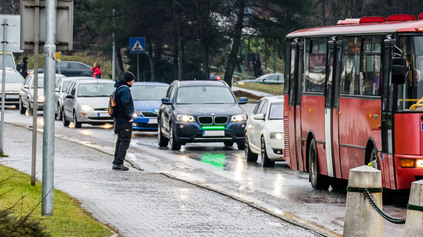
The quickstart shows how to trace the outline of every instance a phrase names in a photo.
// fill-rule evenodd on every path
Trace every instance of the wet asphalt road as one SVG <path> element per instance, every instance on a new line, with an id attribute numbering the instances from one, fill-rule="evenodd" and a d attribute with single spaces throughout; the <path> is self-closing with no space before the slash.
<path id="1" fill-rule="evenodd" d="M 246 163 L 243 151 L 239 151 L 236 146 L 226 147 L 221 143 L 195 143 L 182 146 L 181 151 L 172 151 L 168 149 L 159 149 L 157 143 L 155 132 L 134 132 L 127 158 L 135 167 L 139 166 L 146 171 L 163 173 L 174 179 L 179 179 L 229 196 L 252 205 L 269 213 L 279 216 L 295 223 L 302 223 L 305 227 L 320 229 L 321 233 L 342 234 L 346 195 L 345 191 L 321 191 L 313 190 L 309 182 L 307 173 L 291 170 L 285 162 L 277 162 L 274 168 L 263 168 L 257 163 Z M 111 129 L 101 126 L 83 125 L 81 129 L 65 128 L 60 121 L 55 121 L 56 136 L 70 140 L 99 149 L 110 151 L 114 151 L 114 143 L 116 138 Z M 26 127 L 32 126 L 32 117 L 20 115 L 17 110 L 7 109 L 4 121 L 22 125 Z M 384 207 L 389 214 L 399 217 L 405 217 L 405 205 L 403 200 L 399 200 L 400 204 L 390 205 Z M 402 236 L 403 226 L 394 225 L 384 221 L 384 236 Z M 42 114 L 38 115 L 39 129 L 42 129 Z M 247 104 L 246 111 L 251 112 L 255 104 Z"/>

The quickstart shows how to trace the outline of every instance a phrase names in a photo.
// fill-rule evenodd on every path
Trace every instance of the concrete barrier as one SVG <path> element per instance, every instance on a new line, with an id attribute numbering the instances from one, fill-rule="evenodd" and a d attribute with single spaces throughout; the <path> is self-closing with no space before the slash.
<path id="1" fill-rule="evenodd" d="M 359 237 L 374 237 L 383 236 L 383 218 L 373 208 L 362 191 L 356 191 L 362 188 L 382 189 L 382 183 L 381 172 L 378 170 L 368 166 L 361 166 L 356 168 L 351 169 L 349 175 L 348 188 L 346 206 L 346 211 L 344 221 L 344 225 L 343 236 L 348 237 Z M 377 205 L 382 209 L 382 192 L 373 192 L 372 194 Z"/>
<path id="2" fill-rule="evenodd" d="M 423 180 L 419 180 L 421 181 L 416 181 L 412 183 L 408 205 L 405 227 L 404 232 L 404 236 L 409 237 L 419 236 L 423 236 Z"/>

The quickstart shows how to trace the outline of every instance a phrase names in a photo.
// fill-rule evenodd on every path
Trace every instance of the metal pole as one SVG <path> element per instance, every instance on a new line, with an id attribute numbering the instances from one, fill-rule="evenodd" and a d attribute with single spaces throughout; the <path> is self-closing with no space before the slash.
<path id="1" fill-rule="evenodd" d="M 114 7 L 112 11 L 113 19 L 113 33 L 112 37 L 113 41 L 112 48 L 112 79 L 115 80 L 116 71 L 115 70 L 116 64 L 115 60 L 116 56 L 115 54 L 116 50 L 115 45 L 115 11 Z"/>
<path id="2" fill-rule="evenodd" d="M 56 24 L 56 0 L 46 0 L 46 40 L 44 48 L 44 64 L 45 71 L 44 80 L 44 94 L 46 98 L 43 111 L 44 111 L 44 121 L 43 144 L 43 160 L 42 191 L 42 216 L 53 216 L 54 178 L 54 109 L 55 81 L 55 54 L 56 48 L 54 39 Z"/>
<path id="3" fill-rule="evenodd" d="M 7 49 L 7 25 L 8 27 L 7 19 L 4 19 L 4 23 L 2 24 L 3 28 L 3 40 L 2 42 L 3 46 L 3 50 L 2 77 L 2 92 L 1 111 L 1 115 L 0 136 L 0 156 L 4 156 L 3 142 L 4 136 L 4 120 L 5 100 L 5 93 L 6 75 L 5 64 Z"/>
<path id="4" fill-rule="evenodd" d="M 141 81 L 139 79 L 139 55 L 137 52 L 137 82 Z"/>
<path id="5" fill-rule="evenodd" d="M 34 32 L 34 79 L 33 92 L 34 90 L 33 97 L 33 108 L 32 113 L 33 117 L 32 146 L 32 154 L 31 177 L 31 185 L 35 187 L 36 177 L 36 161 L 37 139 L 37 118 L 38 96 L 38 75 L 39 59 L 38 55 L 39 47 L 39 39 L 40 35 L 39 30 L 39 15 L 40 0 L 35 1 Z M 28 105 L 31 103 L 28 101 Z M 28 106 L 28 110 L 31 108 Z M 30 87 L 33 85 L 29 85 Z M 27 112 L 30 113 L 30 111 Z"/>

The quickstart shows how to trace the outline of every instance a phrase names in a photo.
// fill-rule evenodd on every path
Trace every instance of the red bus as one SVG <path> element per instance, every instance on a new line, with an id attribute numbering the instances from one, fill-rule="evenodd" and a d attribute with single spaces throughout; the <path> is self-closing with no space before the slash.
<path id="1" fill-rule="evenodd" d="M 394 190 L 409 189 L 412 182 L 423 178 L 423 13 L 417 18 L 411 15 L 392 15 L 388 17 L 367 17 L 339 21 L 337 25 L 298 30 L 287 35 L 287 43 L 284 96 L 284 113 L 285 159 L 292 169 L 309 172 L 310 181 L 314 189 L 325 189 L 340 180 L 348 180 L 350 168 L 366 165 L 379 169 L 382 175 L 383 187 Z"/>

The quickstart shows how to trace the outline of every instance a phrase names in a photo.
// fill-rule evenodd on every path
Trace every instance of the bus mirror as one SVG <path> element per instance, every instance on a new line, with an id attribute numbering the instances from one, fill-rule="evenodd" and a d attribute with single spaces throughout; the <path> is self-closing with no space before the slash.
<path id="1" fill-rule="evenodd" d="M 392 60 L 392 82 L 395 84 L 404 84 L 405 82 L 407 70 L 407 66 L 406 59 L 398 57 L 394 57 Z"/>

